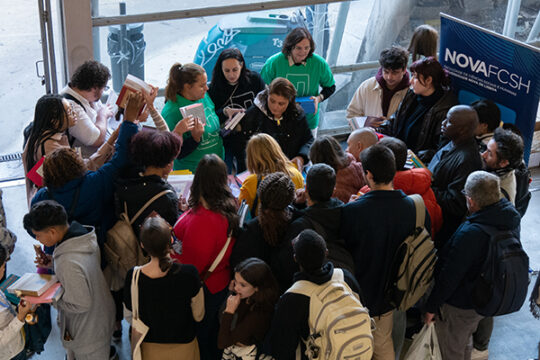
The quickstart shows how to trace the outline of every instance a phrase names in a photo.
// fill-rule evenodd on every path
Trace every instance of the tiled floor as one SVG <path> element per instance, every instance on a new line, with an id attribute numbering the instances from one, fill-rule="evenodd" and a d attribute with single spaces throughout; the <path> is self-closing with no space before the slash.
<path id="1" fill-rule="evenodd" d="M 540 321 L 533 318 L 526 303 L 520 312 L 496 318 L 494 331 L 489 349 L 490 354 L 489 359 L 496 360 L 530 359 L 538 357 L 538 344 L 540 340 Z M 24 230 L 22 226 L 22 218 L 27 210 L 24 185 L 3 188 L 3 198 L 7 215 L 8 227 L 17 234 L 18 238 L 17 246 L 11 260 L 8 264 L 8 273 L 20 274 L 34 270 L 33 260 L 35 255 L 32 246 L 35 242 Z M 533 170 L 534 181 L 531 185 L 533 196 L 527 213 L 522 221 L 522 241 L 525 249 L 529 255 L 531 268 L 537 271 L 540 269 L 540 248 L 539 244 L 540 234 L 540 167 Z M 53 330 L 46 345 L 46 351 L 40 355 L 35 355 L 32 359 L 63 359 L 64 353 L 59 337 L 58 328 L 53 320 Z M 121 359 L 129 359 L 129 342 L 127 336 L 127 327 L 125 323 L 123 341 L 117 344 Z M 536 279 L 532 277 L 530 289 Z M 52 319 L 56 317 L 55 312 Z"/>

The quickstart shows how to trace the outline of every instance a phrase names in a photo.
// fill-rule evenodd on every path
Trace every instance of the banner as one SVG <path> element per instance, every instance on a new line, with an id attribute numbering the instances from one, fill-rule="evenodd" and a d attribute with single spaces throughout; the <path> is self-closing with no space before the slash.
<path id="1" fill-rule="evenodd" d="M 540 96 L 540 49 L 471 24 L 445 14 L 441 14 L 440 50 L 439 59 L 444 68 L 448 71 L 452 79 L 452 86 L 461 104 L 469 104 L 477 100 L 484 98 L 490 99 L 498 105 L 501 111 L 501 120 L 505 123 L 514 124 L 522 133 L 525 146 L 524 159 L 528 162 Z"/>

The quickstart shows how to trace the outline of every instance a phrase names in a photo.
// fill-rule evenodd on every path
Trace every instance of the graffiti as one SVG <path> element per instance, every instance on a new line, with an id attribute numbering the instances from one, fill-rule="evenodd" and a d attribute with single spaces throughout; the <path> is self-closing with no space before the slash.
<path id="1" fill-rule="evenodd" d="M 276 47 L 281 48 L 283 44 L 283 41 L 281 39 L 277 38 L 273 38 L 272 41 L 273 41 L 273 45 Z"/>
<path id="2" fill-rule="evenodd" d="M 220 50 L 224 49 L 235 37 L 241 31 L 237 29 L 225 29 L 221 38 L 218 39 L 214 42 L 208 44 L 205 49 L 200 51 L 201 59 L 202 57 L 201 66 L 205 67 L 204 66 L 208 63 L 218 54 Z M 206 54 L 208 53 L 208 59 Z"/>

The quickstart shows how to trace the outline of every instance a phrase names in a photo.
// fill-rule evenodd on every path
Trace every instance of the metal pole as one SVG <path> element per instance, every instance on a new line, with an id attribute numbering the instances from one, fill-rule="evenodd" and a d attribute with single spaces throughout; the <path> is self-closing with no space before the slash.
<path id="1" fill-rule="evenodd" d="M 43 60 L 44 72 L 44 78 L 46 91 L 47 95 L 51 93 L 51 88 L 49 70 L 49 60 L 47 48 L 47 39 L 46 26 L 45 24 L 46 20 L 46 16 L 42 0 L 38 0 L 39 14 L 40 24 L 41 40 Z"/>
<path id="2" fill-rule="evenodd" d="M 51 81 L 51 89 L 54 94 L 58 93 L 58 89 L 56 67 L 56 61 L 55 56 L 54 41 L 52 25 L 52 13 L 50 0 L 45 0 L 46 8 L 46 21 L 48 44 L 48 51 L 50 58 L 49 64 L 50 68 L 49 74 Z"/>
<path id="3" fill-rule="evenodd" d="M 503 35 L 513 38 L 515 37 L 516 28 L 517 24 L 517 19 L 521 3 L 521 0 L 509 0 L 507 8 L 503 30 Z"/>
<path id="4" fill-rule="evenodd" d="M 312 34 L 314 42 L 318 45 L 315 52 L 316 53 L 321 56 L 323 56 L 324 33 L 325 21 L 324 22 L 326 7 L 325 5 L 315 5 L 313 12 L 313 34 Z"/>
<path id="5" fill-rule="evenodd" d="M 339 9 L 336 25 L 332 39 L 328 55 L 327 60 L 330 66 L 336 65 L 341 45 L 343 39 L 343 35 L 346 24 L 348 14 L 350 7 L 350 2 L 344 2 L 340 4 Z"/>
<path id="6" fill-rule="evenodd" d="M 539 12 L 532 27 L 526 42 L 528 43 L 533 42 L 534 39 L 539 35 L 540 31 L 540 10 Z"/>
<path id="7" fill-rule="evenodd" d="M 93 27 L 92 32 L 93 43 L 93 47 L 94 59 L 98 61 L 101 61 L 100 50 L 100 28 L 98 27 Z M 99 0 L 92 0 L 91 3 L 91 13 L 92 17 L 97 17 L 99 14 Z"/>
<path id="8" fill-rule="evenodd" d="M 127 77 L 129 66 L 126 55 L 127 51 L 126 47 L 127 31 L 127 25 L 123 23 L 120 27 L 119 41 L 120 43 L 120 50 L 121 72 L 121 77 L 123 80 Z M 120 15 L 126 15 L 126 3 L 121 1 L 119 5 L 120 7 Z"/>

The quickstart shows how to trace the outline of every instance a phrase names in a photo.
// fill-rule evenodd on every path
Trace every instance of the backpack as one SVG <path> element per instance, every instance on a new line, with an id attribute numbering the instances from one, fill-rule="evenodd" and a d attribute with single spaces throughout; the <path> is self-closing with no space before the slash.
<path id="1" fill-rule="evenodd" d="M 367 309 L 363 307 L 357 296 L 344 281 L 343 270 L 335 268 L 332 279 L 324 284 L 318 285 L 306 280 L 297 281 L 287 292 L 300 294 L 310 297 L 309 321 L 309 336 L 304 341 L 306 345 L 306 354 L 309 359 L 331 360 L 344 359 L 369 360 L 373 354 L 372 322 Z"/>
<path id="2" fill-rule="evenodd" d="M 482 230 L 490 236 L 487 254 L 479 275 L 475 282 L 473 292 L 473 303 L 478 314 L 485 316 L 495 316 L 507 314 L 518 311 L 526 300 L 529 278 L 528 274 L 529 264 L 529 259 L 520 242 L 510 230 L 503 231 L 491 226 L 477 224 Z"/>
<path id="3" fill-rule="evenodd" d="M 133 230 L 132 225 L 141 214 L 156 200 L 167 193 L 171 193 L 171 190 L 164 190 L 154 196 L 143 205 L 139 211 L 135 214 L 131 220 L 128 217 L 127 205 L 124 201 L 124 212 L 120 214 L 120 218 L 112 228 L 108 230 L 106 235 L 107 239 L 104 245 L 104 253 L 108 264 L 114 274 L 114 278 L 111 282 L 118 285 L 123 284 L 126 275 L 128 271 L 135 266 L 145 264 L 149 259 L 144 255 L 138 239 Z"/>
<path id="4" fill-rule="evenodd" d="M 406 311 L 419 301 L 428 289 L 432 282 L 435 264 L 437 259 L 436 250 L 433 242 L 429 233 L 424 226 L 425 218 L 425 206 L 422 197 L 416 194 L 409 196 L 414 202 L 416 213 L 416 222 L 414 231 L 404 240 L 395 253 L 390 274 L 390 279 L 386 283 L 385 290 L 385 294 L 387 301 L 401 311 Z"/>
<path id="5" fill-rule="evenodd" d="M 519 212 L 521 217 L 525 216 L 532 195 L 529 189 L 529 186 L 532 180 L 531 173 L 529 169 L 526 166 L 524 162 L 520 162 L 522 163 L 514 170 L 516 185 L 515 208 Z M 509 195 L 505 190 L 501 188 L 501 191 L 507 199 L 509 199 Z"/>

